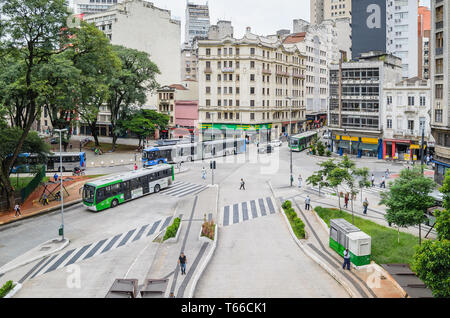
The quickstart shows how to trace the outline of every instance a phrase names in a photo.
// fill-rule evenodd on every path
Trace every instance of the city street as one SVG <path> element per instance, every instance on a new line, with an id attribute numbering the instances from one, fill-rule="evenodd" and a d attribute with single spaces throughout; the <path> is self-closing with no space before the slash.
<path id="1" fill-rule="evenodd" d="M 256 154 L 256 145 L 250 145 L 246 155 L 216 158 L 217 168 L 214 172 L 214 183 L 219 185 L 217 215 L 212 216 L 220 227 L 217 249 L 198 284 L 193 297 L 349 297 L 341 285 L 296 246 L 289 234 L 288 228 L 276 206 L 276 200 L 268 182 L 277 193 L 289 188 L 289 150 L 285 143 L 272 154 Z M 213 180 L 208 160 L 182 164 L 187 171 L 176 176 L 175 183 L 172 188 L 157 194 L 153 194 L 98 213 L 88 211 L 81 203 L 67 208 L 64 216 L 65 234 L 71 243 L 53 259 L 51 255 L 45 262 L 36 261 L 9 272 L 0 278 L 0 283 L 10 279 L 25 283 L 16 297 L 31 297 L 42 296 L 42 290 L 46 290 L 45 297 L 104 297 L 113 281 L 133 273 L 133 278 L 145 278 L 158 251 L 158 243 L 152 242 L 159 232 L 169 225 L 178 203 L 204 191 Z M 55 237 L 61 221 L 61 213 L 57 212 L 17 222 L 0 228 L 0 267 L 39 244 Z M 317 169 L 317 159 L 306 154 L 293 152 L 294 190 L 297 185 L 297 177 L 300 173 L 304 181 Z M 363 159 L 358 161 L 358 166 L 367 166 L 378 180 L 387 168 L 395 175 L 403 166 Z M 74 263 L 80 266 L 81 288 L 68 288 L 67 281 L 71 274 L 67 266 Z M 87 173 L 114 173 L 131 169 L 127 167 L 88 168 Z M 375 200 L 380 191 L 372 191 L 367 194 L 374 202 L 372 208 L 380 208 Z M 304 184 L 298 196 L 303 196 L 312 189 Z M 204 181 L 200 175 L 203 165 L 207 170 L 207 177 Z M 245 180 L 245 190 L 240 189 L 240 178 Z"/>

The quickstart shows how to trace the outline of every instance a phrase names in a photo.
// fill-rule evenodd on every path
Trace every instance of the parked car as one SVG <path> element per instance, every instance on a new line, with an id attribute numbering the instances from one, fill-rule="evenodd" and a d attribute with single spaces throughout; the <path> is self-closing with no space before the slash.
<path id="1" fill-rule="evenodd" d="M 258 149 L 258 153 L 272 153 L 274 149 L 274 146 L 270 144 L 265 144 L 267 145 L 259 145 Z"/>
<path id="2" fill-rule="evenodd" d="M 57 137 L 52 137 L 50 141 L 51 144 L 58 144 L 59 142 L 59 138 Z"/>
<path id="3" fill-rule="evenodd" d="M 274 147 L 278 147 L 282 146 L 282 141 L 275 139 L 277 140 L 272 140 L 269 144 L 273 146 Z"/>

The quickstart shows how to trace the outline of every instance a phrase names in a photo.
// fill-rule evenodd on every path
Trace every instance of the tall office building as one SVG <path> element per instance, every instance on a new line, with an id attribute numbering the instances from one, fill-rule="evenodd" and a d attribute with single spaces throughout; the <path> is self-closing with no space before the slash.
<path id="1" fill-rule="evenodd" d="M 313 25 L 317 24 L 321 24 L 325 20 L 333 20 L 341 18 L 351 18 L 351 14 L 352 0 L 310 0 L 310 21 Z"/>
<path id="2" fill-rule="evenodd" d="M 419 6 L 418 11 L 418 77 L 425 79 L 430 79 L 430 49 L 431 23 L 431 12 L 429 8 L 423 6 Z"/>
<path id="3" fill-rule="evenodd" d="M 323 22 L 324 18 L 324 0 L 310 0 L 310 20 L 311 24 L 320 24 Z"/>
<path id="4" fill-rule="evenodd" d="M 198 5 L 193 3 L 187 2 L 186 9 L 185 34 L 185 41 L 192 45 L 194 37 L 200 37 L 204 38 L 208 37 L 208 33 L 210 25 L 209 9 L 208 4 L 202 5 Z"/>
<path id="5" fill-rule="evenodd" d="M 432 133 L 435 139 L 435 153 L 434 157 L 435 169 L 435 182 L 442 184 L 446 172 L 450 167 L 450 115 L 449 108 L 450 96 L 449 92 L 450 88 L 449 76 L 450 66 L 449 62 L 450 38 L 450 2 L 441 0 L 431 0 L 431 12 L 432 16 L 431 23 L 431 62 L 432 98 L 432 121 L 431 123 Z"/>

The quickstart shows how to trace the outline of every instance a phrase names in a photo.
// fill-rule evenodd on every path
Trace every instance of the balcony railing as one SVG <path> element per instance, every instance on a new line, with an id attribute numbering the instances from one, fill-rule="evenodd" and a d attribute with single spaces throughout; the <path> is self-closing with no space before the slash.
<path id="1" fill-rule="evenodd" d="M 272 73 L 273 72 L 269 69 L 264 69 L 263 68 L 262 73 L 266 75 L 271 75 Z"/>
<path id="2" fill-rule="evenodd" d="M 208 68 L 205 68 L 204 72 L 207 73 L 212 73 L 212 69 L 210 67 L 206 67 Z"/>
<path id="3" fill-rule="evenodd" d="M 418 109 L 416 107 L 412 106 L 408 106 L 405 108 L 405 112 L 409 112 L 416 113 L 418 112 Z"/>
<path id="4" fill-rule="evenodd" d="M 291 75 L 287 72 L 280 71 L 276 71 L 276 75 L 280 76 L 284 76 L 288 77 Z"/>
<path id="5" fill-rule="evenodd" d="M 296 78 L 300 78 L 303 79 L 306 77 L 302 74 L 294 73 L 292 73 L 292 76 Z"/>

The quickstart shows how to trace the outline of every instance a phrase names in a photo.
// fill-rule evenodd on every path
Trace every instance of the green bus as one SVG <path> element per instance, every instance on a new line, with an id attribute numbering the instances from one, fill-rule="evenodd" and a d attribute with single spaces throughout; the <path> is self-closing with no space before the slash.
<path id="1" fill-rule="evenodd" d="M 317 137 L 317 132 L 313 131 L 310 131 L 295 135 L 289 138 L 289 146 L 292 150 L 293 151 L 302 151 L 309 147 L 311 145 L 311 141 L 316 137 Z"/>
<path id="2" fill-rule="evenodd" d="M 108 208 L 113 208 L 120 204 L 143 196 L 150 193 L 157 193 L 161 190 L 171 185 L 174 179 L 174 171 L 173 166 L 166 164 L 149 167 L 125 173 L 86 183 L 83 188 L 83 204 L 91 210 L 96 211 L 101 211 Z"/>

